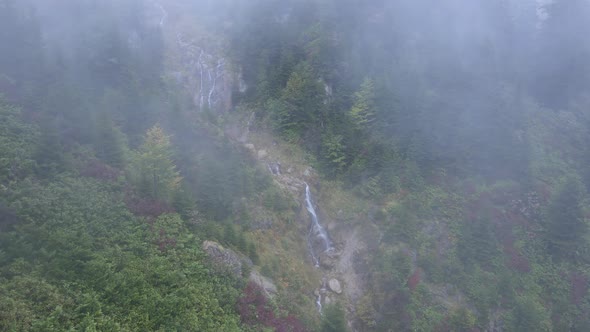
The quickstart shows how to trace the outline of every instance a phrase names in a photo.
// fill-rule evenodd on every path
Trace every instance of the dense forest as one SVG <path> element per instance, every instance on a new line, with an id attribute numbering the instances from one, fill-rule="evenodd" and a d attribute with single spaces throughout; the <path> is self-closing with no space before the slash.
<path id="1" fill-rule="evenodd" d="M 0 331 L 590 331 L 590 200 L 590 39 L 590 0 L 67 0 L 0 0 L 0 309 Z"/>

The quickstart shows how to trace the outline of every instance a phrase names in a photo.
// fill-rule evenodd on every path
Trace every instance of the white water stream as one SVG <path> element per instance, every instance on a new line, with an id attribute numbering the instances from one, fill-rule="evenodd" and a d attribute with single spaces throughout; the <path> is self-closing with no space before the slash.
<path id="1" fill-rule="evenodd" d="M 167 18 L 168 18 L 168 14 L 164 7 L 161 4 L 157 2 L 156 1 L 155 6 L 158 8 L 162 15 L 161 18 L 159 22 L 159 26 L 162 27 L 163 27 L 165 23 Z"/>
<path id="2" fill-rule="evenodd" d="M 320 223 L 317 214 L 313 205 L 309 186 L 306 182 L 306 187 L 305 198 L 306 206 L 311 218 L 311 223 L 308 238 L 308 245 L 315 267 L 320 267 L 319 254 L 333 250 L 332 244 L 330 240 L 327 232 Z"/>
<path id="3" fill-rule="evenodd" d="M 305 200 L 307 211 L 309 212 L 311 219 L 311 223 L 307 241 L 308 246 L 315 268 L 320 268 L 320 254 L 334 250 L 332 243 L 326 230 L 321 224 L 317 215 L 317 213 L 314 207 L 309 185 L 305 183 L 306 187 L 305 192 Z M 326 285 L 326 279 L 325 276 L 322 280 L 322 284 L 316 295 L 316 306 L 319 313 L 322 314 L 322 306 L 323 294 L 325 294 L 327 290 Z"/>
<path id="4" fill-rule="evenodd" d="M 223 78 L 225 74 L 225 59 L 213 56 L 202 48 L 197 46 L 192 42 L 186 41 L 182 35 L 178 32 L 177 37 L 177 43 L 182 50 L 183 57 L 185 58 L 185 63 L 188 63 L 188 71 L 192 73 L 191 80 L 197 79 L 192 86 L 197 89 L 194 98 L 194 103 L 201 111 L 205 105 L 211 110 L 219 103 L 218 80 Z"/>
<path id="5" fill-rule="evenodd" d="M 189 85 L 198 90 L 193 97 L 195 105 L 197 105 L 201 111 L 206 104 L 211 109 L 216 106 L 218 100 L 217 92 L 218 80 L 223 78 L 225 71 L 225 59 L 213 56 L 190 40 L 185 40 L 181 34 L 177 33 L 176 37 L 178 45 L 182 51 L 184 60 L 188 65 L 189 80 L 193 82 Z M 309 185 L 305 182 L 305 200 L 306 208 L 311 218 L 311 222 L 307 242 L 310 254 L 315 267 L 320 268 L 320 254 L 334 250 L 332 243 L 326 230 L 321 224 L 314 207 Z M 321 286 L 317 291 L 316 304 L 318 312 L 322 315 L 323 305 L 323 298 L 327 291 L 327 281 L 323 276 Z M 159 24 L 160 28 L 164 26 L 168 18 L 168 14 L 164 7 L 159 2 L 153 2 L 161 13 Z M 254 114 L 253 113 L 248 123 L 248 131 L 251 123 Z M 278 174 L 280 174 L 280 168 L 278 168 Z"/>

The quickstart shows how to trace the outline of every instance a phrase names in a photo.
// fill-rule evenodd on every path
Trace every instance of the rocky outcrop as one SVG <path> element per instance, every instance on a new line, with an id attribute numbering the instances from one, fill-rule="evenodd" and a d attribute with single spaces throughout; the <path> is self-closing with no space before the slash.
<path id="1" fill-rule="evenodd" d="M 252 267 L 253 265 L 250 259 L 243 256 L 230 249 L 224 247 L 219 243 L 212 241 L 204 241 L 202 247 L 203 249 L 209 257 L 214 267 L 224 272 L 227 271 L 231 272 L 236 277 L 241 278 L 245 267 Z M 249 275 L 248 280 L 258 286 L 264 291 L 264 295 L 269 298 L 273 298 L 277 294 L 278 290 L 277 287 L 272 280 L 262 275 L 257 270 L 251 270 Z"/>
<path id="2" fill-rule="evenodd" d="M 204 241 L 202 247 L 203 249 L 209 257 L 213 265 L 217 268 L 223 270 L 227 270 L 237 277 L 242 277 L 243 269 L 244 265 L 249 267 L 253 265 L 250 259 L 242 256 L 230 249 L 224 247 L 219 243 L 212 241 Z"/>
<path id="3" fill-rule="evenodd" d="M 329 250 L 331 251 L 326 251 L 321 253 L 319 256 L 320 266 L 324 269 L 329 270 L 333 269 L 336 265 L 338 263 L 340 254 L 337 250 Z"/>

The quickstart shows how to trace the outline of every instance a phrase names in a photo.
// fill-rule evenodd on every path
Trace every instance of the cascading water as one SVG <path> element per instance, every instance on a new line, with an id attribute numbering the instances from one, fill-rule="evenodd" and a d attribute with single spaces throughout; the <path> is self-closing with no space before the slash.
<path id="1" fill-rule="evenodd" d="M 188 77 L 189 85 L 189 89 L 196 91 L 193 97 L 195 105 L 201 110 L 206 106 L 211 110 L 215 108 L 223 97 L 223 91 L 219 91 L 219 86 L 221 83 L 221 89 L 223 89 L 226 72 L 225 67 L 225 59 L 217 57 L 207 52 L 203 48 L 199 47 L 192 41 L 185 39 L 181 33 L 176 33 L 177 44 L 182 51 L 183 62 L 187 64 L 186 72 L 193 73 Z"/>
<path id="2" fill-rule="evenodd" d="M 322 295 L 327 291 L 326 284 L 326 278 L 323 278 L 322 281 L 322 285 L 317 294 L 316 301 L 316 306 L 319 313 L 322 314 L 323 307 L 322 302 Z"/>
<path id="3" fill-rule="evenodd" d="M 162 27 L 163 27 L 168 16 L 168 14 L 167 12 L 161 4 L 157 3 L 156 4 L 161 13 L 161 18 L 159 22 L 159 26 Z"/>
<path id="4" fill-rule="evenodd" d="M 313 205 L 309 185 L 305 183 L 306 187 L 305 194 L 306 207 L 309 213 L 311 218 L 311 222 L 310 229 L 308 237 L 308 246 L 315 266 L 318 267 L 320 266 L 319 255 L 324 252 L 331 251 L 333 248 L 327 232 L 322 226 L 319 221 L 317 214 Z M 318 249 L 321 250 L 318 255 Z"/>
<path id="5" fill-rule="evenodd" d="M 311 220 L 310 230 L 308 236 L 308 247 L 315 267 L 320 267 L 320 259 L 319 257 L 322 253 L 331 251 L 334 249 L 327 232 L 320 223 L 316 212 L 313 203 L 309 186 L 306 182 L 305 185 L 305 201 L 307 210 L 310 214 Z M 323 297 L 326 292 L 326 279 L 325 276 L 322 280 L 321 288 L 317 290 L 316 299 L 316 306 L 319 313 L 322 314 L 323 305 L 322 304 Z"/>

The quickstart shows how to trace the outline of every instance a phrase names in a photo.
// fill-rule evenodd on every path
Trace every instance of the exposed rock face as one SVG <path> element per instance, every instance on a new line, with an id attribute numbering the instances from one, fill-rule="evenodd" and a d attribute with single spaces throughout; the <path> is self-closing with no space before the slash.
<path id="1" fill-rule="evenodd" d="M 254 270 L 250 273 L 249 280 L 257 285 L 262 289 L 263 289 L 266 296 L 270 298 L 274 297 L 277 293 L 277 288 L 275 284 L 270 279 L 263 276 L 256 271 Z"/>
<path id="2" fill-rule="evenodd" d="M 180 83 L 192 94 L 194 104 L 200 110 L 208 109 L 221 112 L 225 112 L 232 108 L 231 92 L 233 84 L 234 75 L 226 63 L 226 59 L 221 55 L 214 51 L 215 47 L 210 47 L 214 50 L 207 49 L 198 43 L 195 38 L 190 37 L 178 32 L 176 35 L 176 48 L 179 55 L 176 79 Z"/>
<path id="3" fill-rule="evenodd" d="M 269 171 L 274 175 L 281 175 L 281 163 L 277 161 L 278 162 L 273 162 L 268 164 Z"/>
<path id="4" fill-rule="evenodd" d="M 339 259 L 339 253 L 335 250 L 331 250 L 321 253 L 319 256 L 320 266 L 325 269 L 329 270 L 335 267 Z"/>
<path id="5" fill-rule="evenodd" d="M 251 266 L 252 262 L 247 258 L 242 257 L 232 250 L 225 248 L 220 244 L 216 242 L 212 241 L 204 241 L 202 247 L 209 257 L 214 265 L 219 268 L 228 270 L 237 277 L 242 277 L 242 268 L 244 265 Z"/>
<path id="6" fill-rule="evenodd" d="M 333 293 L 341 294 L 342 292 L 342 288 L 340 283 L 337 279 L 333 278 L 329 280 L 328 285 L 331 291 L 335 292 Z"/>

